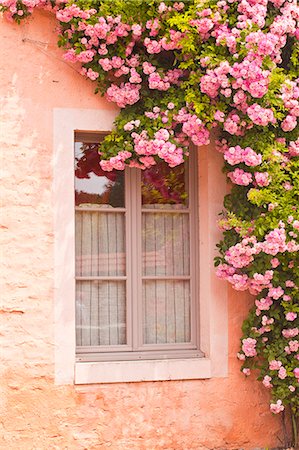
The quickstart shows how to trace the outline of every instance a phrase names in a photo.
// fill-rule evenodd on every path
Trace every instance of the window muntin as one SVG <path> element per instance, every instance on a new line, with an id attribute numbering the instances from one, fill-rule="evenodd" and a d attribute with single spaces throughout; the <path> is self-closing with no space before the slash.
<path id="1" fill-rule="evenodd" d="M 164 357 L 176 357 L 181 350 L 184 356 L 198 356 L 198 298 L 196 281 L 197 269 L 196 241 L 197 209 L 195 182 L 196 178 L 196 164 L 190 164 L 190 174 L 187 164 L 171 169 L 163 162 L 145 171 L 130 168 L 124 172 L 114 171 L 107 174 L 94 166 L 95 161 L 99 162 L 95 133 L 90 140 L 88 134 L 76 133 L 75 152 L 76 161 L 75 176 L 81 170 L 75 178 L 76 202 L 76 330 L 78 359 L 132 359 Z"/>

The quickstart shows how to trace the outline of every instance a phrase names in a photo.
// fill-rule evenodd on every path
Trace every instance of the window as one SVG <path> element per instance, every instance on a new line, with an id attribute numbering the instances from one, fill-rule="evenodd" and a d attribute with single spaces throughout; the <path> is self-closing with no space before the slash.
<path id="1" fill-rule="evenodd" d="M 75 228 L 76 254 L 76 333 L 77 357 L 79 361 L 150 359 L 203 356 L 199 350 L 198 309 L 197 262 L 197 200 L 196 195 L 197 173 L 194 151 L 188 162 L 172 169 L 163 161 L 145 170 L 132 168 L 121 171 L 103 172 L 99 164 L 98 145 L 105 134 L 75 132 L 75 207 L 76 211 Z"/>
<path id="2" fill-rule="evenodd" d="M 162 343 L 145 343 L 141 351 L 136 349 L 132 359 L 132 350 L 112 351 L 112 345 L 106 352 L 98 351 L 94 352 L 88 343 L 88 351 L 82 352 L 76 344 L 76 315 L 76 276 L 80 277 L 79 273 L 75 273 L 76 258 L 75 247 L 75 215 L 74 136 L 85 143 L 91 136 L 88 130 L 98 130 L 96 139 L 112 128 L 116 113 L 112 108 L 108 109 L 104 104 L 96 109 L 84 109 L 54 108 L 53 113 L 53 161 L 54 273 L 54 350 L 55 384 L 79 384 L 146 381 L 196 379 L 227 376 L 227 287 L 214 275 L 213 258 L 216 253 L 216 244 L 221 237 L 221 233 L 217 228 L 216 224 L 226 188 L 226 178 L 221 174 L 222 156 L 215 151 L 213 144 L 198 149 L 198 173 L 194 186 L 198 186 L 200 201 L 198 211 L 193 212 L 198 214 L 200 226 L 193 246 L 199 249 L 199 262 L 196 272 L 195 280 L 201 280 L 197 287 L 199 294 L 196 298 L 197 302 L 192 308 L 197 308 L 196 314 L 191 311 L 192 318 L 198 320 L 193 329 L 197 328 L 199 335 L 192 343 L 197 348 L 190 348 L 190 342 Z M 186 171 L 184 178 L 192 177 L 192 169 L 197 167 L 196 161 L 190 161 L 190 176 Z M 125 283 L 130 283 L 129 271 L 116 277 L 129 276 Z M 126 187 L 132 184 L 125 174 L 124 182 Z M 97 203 L 93 200 L 82 199 L 81 203 Z M 76 130 L 86 130 L 87 135 L 77 134 Z M 142 268 L 135 263 L 134 274 Z M 126 224 L 125 233 L 134 228 Z M 180 346 L 181 350 L 170 348 L 173 344 Z M 149 346 L 159 346 L 158 350 L 149 350 Z M 126 211 L 123 215 L 128 214 L 129 203 L 125 203 Z M 141 176 L 140 172 L 134 175 L 139 181 Z M 127 246 L 130 242 L 125 236 L 124 242 Z M 186 214 L 180 206 L 178 213 Z M 132 325 L 125 319 L 125 327 Z M 131 200 L 132 208 L 138 204 Z M 174 273 L 179 278 L 185 275 Z M 160 298 L 159 289 L 155 298 Z M 137 314 L 136 309 L 132 309 L 132 314 Z M 149 279 L 148 283 L 159 283 Z M 129 170 L 129 177 L 135 172 Z M 98 276 L 89 273 L 85 276 Z M 125 263 L 128 264 L 128 252 Z M 198 349 L 199 342 L 202 353 Z"/>

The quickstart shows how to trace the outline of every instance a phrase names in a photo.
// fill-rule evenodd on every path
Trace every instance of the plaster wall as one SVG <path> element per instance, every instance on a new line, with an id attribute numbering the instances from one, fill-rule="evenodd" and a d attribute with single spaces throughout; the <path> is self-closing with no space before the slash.
<path id="1" fill-rule="evenodd" d="M 229 291 L 228 311 L 229 319 L 229 377 L 198 380 L 108 384 L 76 386 L 59 386 L 54 384 L 54 309 L 53 280 L 54 276 L 53 199 L 53 108 L 80 108 L 84 109 L 115 108 L 93 94 L 94 86 L 77 73 L 76 68 L 63 62 L 62 53 L 56 46 L 55 20 L 47 12 L 36 12 L 30 22 L 19 26 L 2 20 L 0 45 L 1 65 L 1 166 L 3 174 L 1 193 L 3 211 L 1 221 L 3 259 L 0 315 L 1 365 L 0 385 L 0 450 L 94 449 L 153 450 L 249 449 L 279 445 L 279 421 L 269 413 L 268 393 L 254 378 L 244 379 L 235 356 L 238 349 L 241 324 L 253 300 L 244 294 Z"/>

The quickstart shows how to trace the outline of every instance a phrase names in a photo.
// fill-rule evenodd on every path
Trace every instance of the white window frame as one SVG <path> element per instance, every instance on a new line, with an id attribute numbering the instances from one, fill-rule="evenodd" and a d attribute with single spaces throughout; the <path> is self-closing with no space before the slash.
<path id="1" fill-rule="evenodd" d="M 110 131 L 117 112 L 110 109 L 89 110 L 85 109 L 64 109 L 58 108 L 53 110 L 53 143 L 54 149 L 53 169 L 54 173 L 53 194 L 54 218 L 54 267 L 55 367 L 55 383 L 60 384 L 76 384 L 150 381 L 188 379 L 198 379 L 227 376 L 228 353 L 227 334 L 227 288 L 222 281 L 216 278 L 212 260 L 215 255 L 215 246 L 221 236 L 216 224 L 218 214 L 222 206 L 223 194 L 226 189 L 225 177 L 221 175 L 221 155 L 217 154 L 212 144 L 199 150 L 199 218 L 200 222 L 199 241 L 199 253 L 201 257 L 199 265 L 200 291 L 200 307 L 199 320 L 201 356 L 193 358 L 180 357 L 168 359 L 117 361 L 76 361 L 75 322 L 75 238 L 74 225 L 75 221 L 74 188 L 74 133 L 78 130 L 95 130 L 99 132 Z"/>

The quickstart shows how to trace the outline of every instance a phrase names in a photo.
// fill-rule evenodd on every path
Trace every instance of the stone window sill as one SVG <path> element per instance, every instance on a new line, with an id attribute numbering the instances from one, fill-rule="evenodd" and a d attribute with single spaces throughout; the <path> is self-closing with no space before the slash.
<path id="1" fill-rule="evenodd" d="M 204 358 L 196 358 L 192 359 L 149 360 L 137 361 L 125 361 L 85 362 L 76 362 L 75 367 L 75 384 L 109 383 L 128 382 L 156 381 L 211 378 L 211 363 L 210 359 Z"/>

